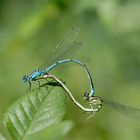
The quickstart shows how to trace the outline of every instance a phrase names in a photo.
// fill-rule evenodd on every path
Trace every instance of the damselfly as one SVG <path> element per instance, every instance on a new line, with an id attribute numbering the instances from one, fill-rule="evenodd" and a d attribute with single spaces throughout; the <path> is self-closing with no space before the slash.
<path id="1" fill-rule="evenodd" d="M 140 109 L 136 108 L 126 105 L 110 101 L 109 101 L 98 96 L 94 96 L 94 94 L 85 93 L 84 96 L 85 101 L 87 101 L 87 102 L 94 111 L 95 106 L 96 108 L 100 108 L 98 110 L 103 106 L 101 105 L 106 105 L 111 108 L 119 112 L 124 115 L 125 115 L 130 118 L 137 119 L 135 120 L 140 120 Z M 90 81 L 91 86 L 93 89 L 94 91 L 94 87 L 92 77 L 88 69 L 87 68 L 88 74 Z"/>
<path id="2" fill-rule="evenodd" d="M 75 63 L 83 67 L 88 75 L 89 79 L 90 78 L 89 76 L 89 72 L 86 70 L 88 70 L 85 64 L 76 59 L 62 59 L 63 55 L 67 54 L 68 53 L 75 53 L 72 51 L 78 50 L 78 48 L 76 44 L 75 45 L 75 40 L 77 37 L 80 30 L 79 28 L 72 28 L 69 32 L 65 34 L 64 38 L 58 43 L 55 49 L 52 54 L 50 54 L 45 62 L 46 65 L 46 63 L 49 64 L 47 63 L 51 64 L 46 68 L 42 68 L 42 66 L 35 70 L 30 74 L 29 75 L 25 75 L 23 76 L 23 80 L 24 82 L 28 82 L 29 84 L 29 89 L 31 89 L 31 83 L 32 81 L 36 81 L 41 77 L 47 74 L 53 69 L 57 66 L 61 64 L 68 63 L 70 62 Z M 94 88 L 92 87 L 90 87 L 91 91 L 90 90 L 90 95 L 93 95 L 94 93 Z M 90 79 L 89 81 L 91 82 L 93 80 Z M 92 85 L 91 83 L 89 84 Z M 74 47 L 71 47 L 72 46 Z M 43 65 L 44 67 L 44 64 Z"/>

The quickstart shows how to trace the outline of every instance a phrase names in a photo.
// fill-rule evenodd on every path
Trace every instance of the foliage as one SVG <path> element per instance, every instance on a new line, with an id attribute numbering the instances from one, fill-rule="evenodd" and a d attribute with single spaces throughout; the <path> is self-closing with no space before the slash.
<path id="1" fill-rule="evenodd" d="M 63 138 L 70 130 L 71 128 L 72 130 L 73 124 L 71 121 L 65 121 L 61 122 L 61 123 L 50 126 L 48 129 L 44 129 L 44 130 L 39 132 L 32 135 L 29 135 L 27 138 L 27 140 L 33 140 L 35 139 L 44 140 L 48 139 L 46 140 L 56 140 L 61 139 L 59 140 L 63 139 Z"/>
<path id="2" fill-rule="evenodd" d="M 6 139 L 2 133 L 0 131 L 0 140 L 6 140 Z"/>
<path id="3" fill-rule="evenodd" d="M 65 111 L 64 110 L 65 107 L 64 104 L 65 97 L 64 96 L 60 90 L 56 88 L 52 90 L 52 87 L 51 89 L 41 88 L 42 89 L 35 90 L 32 92 L 27 94 L 16 101 L 15 101 L 13 105 L 11 106 L 10 107 L 5 115 L 4 120 L 4 124 L 7 129 L 14 140 L 22 140 L 27 136 L 34 133 L 39 131 L 55 123 L 60 121 L 63 117 Z"/>

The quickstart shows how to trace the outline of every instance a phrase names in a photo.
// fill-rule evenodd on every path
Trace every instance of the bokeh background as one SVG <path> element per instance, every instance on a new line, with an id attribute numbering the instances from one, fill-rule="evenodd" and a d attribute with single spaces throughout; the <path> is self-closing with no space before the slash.
<path id="1" fill-rule="evenodd" d="M 79 0 L 75 1 L 71 0 L 67 1 L 63 0 L 30 0 L 0 0 L 0 127 L 2 132 L 3 130 L 2 121 L 3 115 L 11 104 L 18 98 L 27 93 L 28 85 L 23 83 L 22 78 L 24 74 L 27 74 L 38 67 L 47 56 L 55 47 L 57 43 L 70 28 L 75 27 L 80 27 L 81 31 L 78 40 L 82 41 L 83 47 L 75 57 L 80 59 L 86 63 L 89 68 L 94 79 L 94 83 L 96 92 L 95 95 L 117 102 L 140 108 L 140 0 Z M 97 113 L 94 117 L 88 120 L 86 119 L 89 115 L 82 112 L 67 98 L 67 111 L 64 120 L 69 120 L 73 121 L 74 125 L 70 132 L 62 139 L 71 140 L 120 140 L 136 140 L 140 139 L 140 122 L 129 118 L 118 113 L 104 106 L 101 111 Z M 66 64 L 57 68 L 56 70 L 52 72 L 65 81 L 70 90 L 74 93 L 76 99 L 83 103 L 83 91 L 89 91 L 89 86 L 87 77 L 81 68 L 73 64 Z"/>

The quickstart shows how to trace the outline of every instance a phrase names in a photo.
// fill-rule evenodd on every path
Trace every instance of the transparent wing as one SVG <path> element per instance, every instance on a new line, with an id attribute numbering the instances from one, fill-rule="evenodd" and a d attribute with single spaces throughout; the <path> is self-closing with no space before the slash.
<path id="1" fill-rule="evenodd" d="M 126 116 L 130 118 L 135 119 L 140 121 L 140 109 L 132 107 L 122 104 L 112 102 L 108 101 L 104 101 L 105 104 L 115 110 Z"/>
<path id="2" fill-rule="evenodd" d="M 63 39 L 57 44 L 55 48 L 49 56 L 45 60 L 39 68 L 40 69 L 44 69 L 45 67 L 50 65 L 51 64 L 52 64 L 60 59 L 64 58 L 71 54 L 72 54 L 81 47 L 81 44 L 77 42 L 75 42 L 76 38 L 77 38 L 80 31 L 80 28 L 74 28 L 70 29 L 70 31 L 64 35 Z"/>

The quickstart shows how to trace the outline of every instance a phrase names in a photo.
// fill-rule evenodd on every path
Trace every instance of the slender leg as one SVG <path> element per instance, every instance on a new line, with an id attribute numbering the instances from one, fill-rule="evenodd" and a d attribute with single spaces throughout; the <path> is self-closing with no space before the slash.
<path id="1" fill-rule="evenodd" d="M 29 91 L 31 91 L 31 81 L 27 82 L 29 83 Z"/>
<path id="2" fill-rule="evenodd" d="M 95 114 L 95 112 L 93 112 L 90 116 L 85 119 L 89 119 L 92 118 Z"/>
<path id="3" fill-rule="evenodd" d="M 37 80 L 38 85 L 40 88 L 40 82 L 41 81 Z"/>

